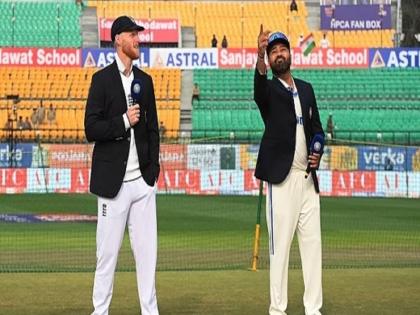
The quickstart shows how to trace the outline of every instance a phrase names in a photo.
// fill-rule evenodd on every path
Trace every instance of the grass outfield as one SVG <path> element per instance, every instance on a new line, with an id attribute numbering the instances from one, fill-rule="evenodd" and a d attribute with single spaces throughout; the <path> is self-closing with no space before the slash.
<path id="1" fill-rule="evenodd" d="M 267 315 L 269 297 L 268 286 L 268 272 L 228 271 L 196 271 L 192 272 L 157 272 L 157 287 L 158 301 L 161 315 Z M 324 271 L 324 300 L 323 315 L 418 315 L 420 307 L 420 268 L 393 268 L 389 269 L 376 268 L 372 269 L 329 269 Z M 2 273 L 0 277 L 0 315 L 75 315 L 88 314 L 92 311 L 91 304 L 91 296 L 93 273 L 22 273 L 18 274 Z M 116 274 L 113 299 L 110 313 L 120 315 L 140 314 L 134 272 L 121 272 Z M 303 289 L 301 271 L 296 269 L 289 272 L 289 300 L 288 315 L 304 314 L 302 303 L 302 295 Z"/>
<path id="2" fill-rule="evenodd" d="M 244 196 L 206 196 L 158 195 L 159 260 L 158 269 L 162 271 L 179 270 L 214 270 L 229 269 L 243 270 L 250 266 L 258 197 Z M 351 198 L 321 198 L 324 267 L 420 267 L 420 216 L 419 199 Z M 95 223 L 35 223 L 27 224 L 2 222 L 0 226 L 0 271 L 93 271 L 95 260 Z M 0 213 L 14 214 L 23 213 L 67 213 L 96 214 L 96 199 L 93 195 L 43 194 L 28 194 L 24 195 L 0 195 Z M 119 261 L 119 270 L 134 270 L 129 243 L 125 238 Z M 263 216 L 260 268 L 267 268 L 267 248 L 265 220 Z M 292 267 L 300 267 L 296 243 L 292 247 L 291 260 Z"/>

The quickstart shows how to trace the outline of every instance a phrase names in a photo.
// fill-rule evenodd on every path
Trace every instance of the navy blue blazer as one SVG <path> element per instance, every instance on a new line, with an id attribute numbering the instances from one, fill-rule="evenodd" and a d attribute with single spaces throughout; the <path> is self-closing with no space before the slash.
<path id="1" fill-rule="evenodd" d="M 130 128 L 126 131 L 123 118 L 123 114 L 127 111 L 126 97 L 116 61 L 93 75 L 86 106 L 85 117 L 85 132 L 88 142 L 95 142 L 92 159 L 90 191 L 96 195 L 108 198 L 113 198 L 118 194 L 124 178 L 128 159 L 130 142 Z M 160 172 L 159 159 L 159 138 L 158 121 L 154 90 L 152 78 L 147 74 L 133 65 L 134 78 L 140 80 L 141 84 L 140 115 L 140 121 L 133 127 L 140 168 L 143 178 L 148 185 L 153 186 L 156 182 Z"/>
<path id="2" fill-rule="evenodd" d="M 296 138 L 296 125 L 297 123 L 292 93 L 288 91 L 280 81 L 274 77 L 271 80 L 267 79 L 267 75 L 261 75 L 256 68 L 254 79 L 254 99 L 259 109 L 265 128 L 261 141 L 255 173 L 255 176 L 259 179 L 275 184 L 282 183 L 289 173 L 291 168 L 294 157 Z M 295 83 L 298 91 L 302 109 L 303 122 L 307 148 L 309 154 L 310 143 L 313 136 L 317 133 L 324 134 L 320 119 L 315 96 L 313 89 L 310 83 L 294 78 Z M 314 182 L 315 190 L 319 193 L 319 187 L 315 170 L 311 170 L 311 174 Z"/>

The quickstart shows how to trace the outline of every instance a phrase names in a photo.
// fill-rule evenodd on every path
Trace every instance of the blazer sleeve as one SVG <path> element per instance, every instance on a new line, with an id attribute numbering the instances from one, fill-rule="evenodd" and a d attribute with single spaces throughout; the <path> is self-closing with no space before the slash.
<path id="1" fill-rule="evenodd" d="M 261 75 L 258 70 L 256 67 L 255 71 L 254 80 L 254 100 L 262 113 L 266 107 L 267 107 L 269 98 L 269 88 L 267 78 L 267 74 L 265 74 Z"/>
<path id="2" fill-rule="evenodd" d="M 325 136 L 320 119 L 320 118 L 315 95 L 312 85 L 310 85 L 310 90 L 312 94 L 313 100 L 313 105 L 311 109 L 312 113 L 311 122 L 311 138 L 316 134 L 321 134 L 324 138 Z M 320 161 L 322 158 L 323 152 L 321 152 Z M 316 168 L 318 171 L 320 164 L 321 163 L 319 163 L 317 168 Z"/>
<path id="3" fill-rule="evenodd" d="M 123 117 L 121 114 L 113 117 L 107 117 L 105 94 L 106 88 L 97 73 L 92 78 L 92 80 L 88 95 L 85 113 L 85 131 L 86 137 L 89 142 L 96 141 L 112 141 L 125 135 L 125 127 Z"/>
<path id="4" fill-rule="evenodd" d="M 146 124 L 149 144 L 150 156 L 151 160 L 154 164 L 157 169 L 157 174 L 159 174 L 159 168 L 160 170 L 159 161 L 159 145 L 160 141 L 159 136 L 159 129 L 157 112 L 153 81 L 149 76 L 150 85 L 149 94 L 149 99 L 150 101 L 147 115 L 147 119 Z"/>
<path id="5" fill-rule="evenodd" d="M 316 134 L 321 134 L 325 137 L 320 118 L 318 109 L 315 94 L 312 85 L 310 85 L 310 90 L 312 95 L 313 101 L 313 105 L 311 109 L 312 113 L 311 120 L 311 137 L 312 137 Z"/>

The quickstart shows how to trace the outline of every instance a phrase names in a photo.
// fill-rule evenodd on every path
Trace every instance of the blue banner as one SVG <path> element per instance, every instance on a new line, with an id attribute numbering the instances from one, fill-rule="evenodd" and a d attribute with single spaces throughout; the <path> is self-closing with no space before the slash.
<path id="1" fill-rule="evenodd" d="M 152 61 L 150 66 L 160 68 L 170 68 L 193 69 L 204 69 L 217 68 L 219 67 L 218 58 L 218 50 L 214 48 L 155 48 L 151 49 L 151 54 L 150 58 Z"/>
<path id="2" fill-rule="evenodd" d="M 420 68 L 420 48 L 393 48 L 375 49 L 371 48 L 373 49 L 369 49 L 369 64 L 370 68 Z"/>
<path id="3" fill-rule="evenodd" d="M 0 168 L 26 168 L 31 167 L 32 162 L 33 144 L 24 144 L 20 143 L 16 144 L 12 147 L 9 143 L 0 143 Z"/>
<path id="4" fill-rule="evenodd" d="M 40 222 L 42 221 L 35 216 L 36 215 L 30 214 L 25 214 L 27 215 L 21 214 L 0 214 L 0 222 L 15 223 L 31 223 Z"/>
<path id="5" fill-rule="evenodd" d="M 102 68 L 107 66 L 112 63 L 115 59 L 114 55 L 116 50 L 112 48 L 83 48 L 82 51 L 82 67 L 95 67 Z M 140 68 L 145 67 L 149 67 L 150 63 L 150 49 L 141 47 L 140 50 L 140 58 L 132 63 Z"/>
<path id="6" fill-rule="evenodd" d="M 371 170 L 378 171 L 376 170 L 389 171 L 412 171 L 412 158 L 415 152 L 415 148 L 399 147 L 387 147 L 365 146 L 358 146 L 358 170 Z"/>
<path id="7" fill-rule="evenodd" d="M 373 30 L 390 29 L 392 28 L 391 19 L 391 5 L 320 5 L 321 29 L 326 30 Z"/>
<path id="8" fill-rule="evenodd" d="M 31 214 L 0 214 L 0 222 L 17 223 L 28 223 L 51 222 L 97 222 L 97 217 L 92 215 L 76 214 L 39 214 L 35 215 Z"/>

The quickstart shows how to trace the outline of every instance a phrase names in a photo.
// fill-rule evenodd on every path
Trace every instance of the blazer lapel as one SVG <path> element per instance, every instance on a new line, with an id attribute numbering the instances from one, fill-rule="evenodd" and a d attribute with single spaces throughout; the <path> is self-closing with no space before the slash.
<path id="1" fill-rule="evenodd" d="M 114 61 L 112 65 L 112 82 L 114 82 L 117 91 L 117 96 L 119 99 L 118 104 L 121 104 L 121 106 L 124 106 L 124 111 L 126 111 L 127 104 L 127 100 L 125 94 L 122 82 L 121 77 L 116 61 Z"/>
<path id="2" fill-rule="evenodd" d="M 133 65 L 133 69 L 134 79 L 140 80 L 140 100 L 141 98 L 140 105 L 140 111 L 141 115 L 145 115 L 145 119 L 147 114 L 146 112 L 146 108 L 147 104 L 146 103 L 146 99 L 144 90 L 145 86 L 144 80 L 140 74 L 140 69 Z"/>
<path id="3" fill-rule="evenodd" d="M 302 115 L 304 123 L 305 126 L 307 122 L 309 122 L 310 117 L 308 117 L 309 112 L 308 109 L 308 102 L 306 99 L 306 93 L 304 85 L 301 84 L 299 80 L 295 80 L 295 82 L 298 92 L 299 98 L 301 105 Z"/>
<path id="4" fill-rule="evenodd" d="M 279 79 L 274 76 L 273 75 L 272 82 L 273 82 L 275 87 L 281 91 L 283 92 L 281 93 L 286 93 L 292 97 L 292 96 L 289 90 L 283 85 Z"/>
<path id="5" fill-rule="evenodd" d="M 308 98 L 307 92 L 304 85 L 302 85 L 300 81 L 296 80 L 295 79 L 295 84 L 296 84 L 301 105 L 302 114 L 304 127 L 306 138 L 307 146 L 309 146 L 311 130 L 311 122 L 310 124 L 311 118 L 311 114 L 310 113 L 311 109 L 310 105 L 311 103 L 309 99 Z"/>

